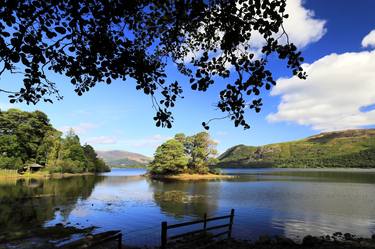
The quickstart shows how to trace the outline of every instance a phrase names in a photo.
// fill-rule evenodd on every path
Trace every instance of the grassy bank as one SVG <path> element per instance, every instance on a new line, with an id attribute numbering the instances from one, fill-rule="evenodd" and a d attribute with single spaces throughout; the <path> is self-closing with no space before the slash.
<path id="1" fill-rule="evenodd" d="M 25 174 L 20 174 L 15 170 L 1 169 L 0 172 L 0 179 L 5 178 L 61 178 L 74 176 L 83 175 L 91 175 L 96 174 L 91 172 L 79 173 L 51 173 L 47 171 L 40 171 L 33 173 L 29 172 L 23 173 Z"/>

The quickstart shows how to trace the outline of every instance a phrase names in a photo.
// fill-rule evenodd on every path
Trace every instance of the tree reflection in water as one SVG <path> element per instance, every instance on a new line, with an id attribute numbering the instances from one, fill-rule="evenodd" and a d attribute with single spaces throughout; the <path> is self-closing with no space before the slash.
<path id="1" fill-rule="evenodd" d="M 39 180 L 33 179 L 14 179 L 0 182 L 0 225 L 1 229 L 0 234 L 5 233 L 28 231 L 42 227 L 45 222 L 54 218 L 58 210 L 63 217 L 67 217 L 73 209 L 78 199 L 87 199 L 91 194 L 94 188 L 95 184 L 105 179 L 99 176 L 76 176 L 62 179 L 43 179 Z"/>
<path id="2" fill-rule="evenodd" d="M 217 211 L 218 206 L 217 201 L 219 196 L 220 184 L 215 184 L 215 182 L 209 181 L 190 182 L 178 181 L 168 181 L 148 180 L 150 186 L 153 190 L 153 195 L 155 202 L 160 208 L 162 212 L 177 218 L 183 218 L 184 216 L 195 217 L 203 217 L 204 213 L 213 214 Z"/>

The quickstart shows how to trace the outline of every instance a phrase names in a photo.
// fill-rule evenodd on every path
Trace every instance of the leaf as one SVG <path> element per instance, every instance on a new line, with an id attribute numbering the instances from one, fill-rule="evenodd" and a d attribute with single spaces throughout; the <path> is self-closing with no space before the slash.
<path id="1" fill-rule="evenodd" d="M 66 32 L 66 29 L 63 27 L 55 27 L 55 29 L 58 33 L 63 34 L 67 33 Z"/>

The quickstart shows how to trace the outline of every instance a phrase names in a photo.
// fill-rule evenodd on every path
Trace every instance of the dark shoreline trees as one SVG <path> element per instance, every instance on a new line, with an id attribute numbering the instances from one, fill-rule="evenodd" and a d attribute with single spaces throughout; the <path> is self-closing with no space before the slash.
<path id="1" fill-rule="evenodd" d="M 56 1 L 2 0 L 0 4 L 0 75 L 18 73 L 23 74 L 23 81 L 20 88 L 1 82 L 0 93 L 7 94 L 11 103 L 20 102 L 35 104 L 41 100 L 52 102 L 53 97 L 61 99 L 56 83 L 48 78 L 49 73 L 64 74 L 75 87 L 75 91 L 79 96 L 88 91 L 98 83 L 110 83 L 114 80 L 125 80 L 129 77 L 135 79 L 136 89 L 151 97 L 156 114 L 154 118 L 157 126 L 172 127 L 173 118 L 171 110 L 183 93 L 181 82 L 168 80 L 166 68 L 169 63 L 175 64 L 178 72 L 189 80 L 191 89 L 204 92 L 219 79 L 226 81 L 215 106 L 227 117 L 231 119 L 235 126 L 250 127 L 245 117 L 245 111 L 252 110 L 259 112 L 262 106 L 261 92 L 270 90 L 276 83 L 267 67 L 270 61 L 278 60 L 285 61 L 290 72 L 303 80 L 306 76 L 301 66 L 303 58 L 286 33 L 283 23 L 290 13 L 285 13 L 286 0 L 196 0 L 178 1 L 146 0 L 118 1 L 96 0 L 78 1 L 74 0 Z M 207 129 L 212 119 L 201 124 Z M 261 46 L 254 47 L 255 42 Z"/>
<path id="2" fill-rule="evenodd" d="M 52 127 L 46 114 L 40 111 L 26 112 L 15 109 L 10 109 L 7 111 L 0 111 L 0 169 L 19 169 L 28 164 L 35 163 L 45 166 L 51 172 L 73 173 L 88 172 L 97 172 L 108 171 L 109 169 L 102 160 L 98 158 L 92 147 L 88 145 L 81 146 L 79 138 L 72 130 L 67 133 L 65 137 L 62 137 L 62 133 Z"/>

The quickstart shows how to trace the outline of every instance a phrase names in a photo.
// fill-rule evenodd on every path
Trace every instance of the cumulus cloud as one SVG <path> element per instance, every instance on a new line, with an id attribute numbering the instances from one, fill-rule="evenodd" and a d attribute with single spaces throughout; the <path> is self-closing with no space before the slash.
<path id="1" fill-rule="evenodd" d="M 289 41 L 295 44 L 300 49 L 308 45 L 321 39 L 327 31 L 325 27 L 326 22 L 327 21 L 315 18 L 315 13 L 311 10 L 304 8 L 302 0 L 287 0 L 287 3 L 285 13 L 290 15 L 288 18 L 284 20 L 284 26 L 285 30 L 289 37 Z M 253 33 L 252 47 L 254 50 L 260 52 L 265 43 L 263 36 L 257 32 Z M 284 36 L 285 39 L 281 42 L 286 42 L 286 37 Z M 275 38 L 281 35 L 281 32 L 275 37 Z"/>
<path id="2" fill-rule="evenodd" d="M 285 19 L 284 26 L 291 42 L 297 45 L 296 46 L 300 48 L 304 47 L 309 44 L 317 41 L 321 39 L 326 32 L 325 26 L 326 22 L 325 20 L 316 19 L 313 11 L 308 9 L 304 8 L 302 0 L 287 0 L 287 4 L 285 12 L 289 14 L 289 18 Z"/>
<path id="3" fill-rule="evenodd" d="M 333 54 L 328 55 L 310 64 L 303 65 L 308 75 L 307 80 L 301 80 L 296 77 L 279 79 L 276 86 L 271 93 L 271 95 L 281 95 L 281 100 L 277 112 L 271 114 L 267 117 L 269 121 L 286 121 L 295 122 L 302 125 L 307 125 L 317 130 L 328 131 L 362 127 L 375 124 L 375 111 L 374 107 L 375 101 L 375 50 L 355 53 Z"/>
<path id="4" fill-rule="evenodd" d="M 315 42 L 319 40 L 323 37 L 326 32 L 326 28 L 325 27 L 326 21 L 315 18 L 315 15 L 313 11 L 305 8 L 302 0 L 287 0 L 287 4 L 286 8 L 285 13 L 289 14 L 289 18 L 285 19 L 284 23 L 284 27 L 289 37 L 289 41 L 295 44 L 300 49 L 306 46 L 311 43 Z M 259 58 L 261 54 L 261 48 L 265 45 L 265 41 L 262 35 L 258 32 L 254 31 L 249 45 L 250 49 L 255 55 L 255 59 Z M 199 57 L 203 55 L 203 51 L 190 51 L 185 58 L 184 63 L 189 63 L 192 57 Z M 237 51 L 238 55 L 244 50 L 244 46 L 240 45 Z M 226 68 L 231 68 L 230 62 L 226 64 Z M 275 36 L 275 38 L 280 36 L 281 32 Z M 286 42 L 286 37 L 283 41 L 280 42 Z M 216 55 L 221 54 L 220 50 Z M 223 37 L 223 32 L 219 36 Z M 211 54 L 208 56 L 213 56 L 216 54 Z M 238 3 L 238 9 L 240 6 Z"/>
<path id="5" fill-rule="evenodd" d="M 84 122 L 85 123 L 80 123 L 76 125 L 72 126 L 69 126 L 67 125 L 59 128 L 57 129 L 65 133 L 71 129 L 73 129 L 75 133 L 80 134 L 84 134 L 93 129 L 97 128 L 98 126 L 97 124 Z"/>
<path id="6" fill-rule="evenodd" d="M 285 13 L 290 15 L 284 21 L 284 26 L 285 30 L 289 37 L 289 41 L 295 44 L 300 49 L 306 46 L 311 43 L 316 42 L 322 38 L 326 32 L 325 25 L 327 21 L 315 18 L 315 13 L 311 10 L 304 8 L 302 0 L 287 0 L 287 3 Z M 253 32 L 252 37 L 251 46 L 254 51 L 260 53 L 261 49 L 265 44 L 263 36 L 258 32 Z M 281 35 L 281 32 L 274 37 L 276 38 Z M 280 42 L 286 42 L 286 38 L 285 40 Z"/>
<path id="7" fill-rule="evenodd" d="M 99 136 L 97 137 L 93 137 L 88 139 L 87 142 L 89 144 L 115 144 L 117 143 L 117 139 L 115 137 L 109 136 Z"/>
<path id="8" fill-rule="evenodd" d="M 363 38 L 362 43 L 361 42 L 362 47 L 366 48 L 369 47 L 374 47 L 375 49 L 375 29 L 373 30 Z"/>

